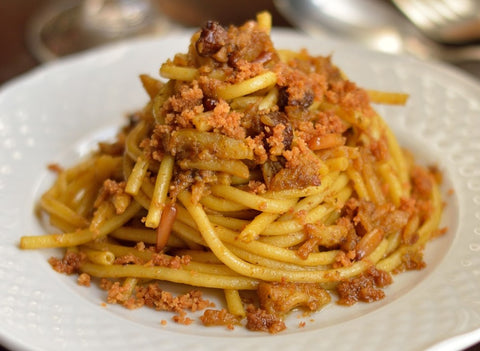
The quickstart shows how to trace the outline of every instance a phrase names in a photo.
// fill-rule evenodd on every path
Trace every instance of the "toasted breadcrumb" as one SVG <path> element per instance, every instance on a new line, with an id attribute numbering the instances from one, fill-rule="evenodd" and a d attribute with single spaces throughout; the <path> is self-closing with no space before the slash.
<path id="1" fill-rule="evenodd" d="M 60 273 L 70 274 L 77 273 L 82 262 L 84 262 L 87 256 L 82 252 L 76 252 L 67 250 L 63 258 L 59 259 L 52 256 L 48 261 L 54 270 Z"/>
<path id="2" fill-rule="evenodd" d="M 91 284 L 91 278 L 89 274 L 85 273 L 81 273 L 78 277 L 77 282 L 79 285 L 89 287 Z"/>
<path id="3" fill-rule="evenodd" d="M 337 285 L 336 290 L 339 296 L 338 304 L 350 306 L 359 301 L 366 302 L 376 301 L 384 298 L 385 294 L 381 288 L 386 286 L 392 283 L 392 279 L 390 274 L 386 272 L 377 269 L 372 265 L 366 272 L 357 277 L 342 281 Z"/>
<path id="4" fill-rule="evenodd" d="M 121 256 L 115 258 L 114 264 L 122 265 L 129 264 L 141 264 L 144 262 L 140 258 L 132 254 L 130 254 Z"/>
<path id="5" fill-rule="evenodd" d="M 204 325 L 209 326 L 226 326 L 228 329 L 233 330 L 235 325 L 239 323 L 239 318 L 236 316 L 230 313 L 225 309 L 218 310 L 210 309 L 206 309 L 200 319 Z"/>
<path id="6" fill-rule="evenodd" d="M 55 172 L 59 174 L 60 173 L 64 170 L 58 163 L 50 163 L 52 164 L 48 164 L 47 169 L 48 167 L 48 170 Z"/>
<path id="7" fill-rule="evenodd" d="M 253 331 L 259 331 L 268 332 L 272 334 L 275 334 L 286 329 L 285 323 L 275 314 L 269 313 L 263 309 L 257 308 L 253 305 L 249 305 L 246 312 L 247 312 L 246 316 L 247 320 L 246 328 Z"/>

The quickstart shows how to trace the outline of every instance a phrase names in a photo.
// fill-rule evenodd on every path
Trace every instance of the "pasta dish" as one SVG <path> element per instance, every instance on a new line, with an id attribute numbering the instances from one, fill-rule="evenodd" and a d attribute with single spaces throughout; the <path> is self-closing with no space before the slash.
<path id="1" fill-rule="evenodd" d="M 401 148 L 389 127 L 373 108 L 372 103 L 404 104 L 408 95 L 362 89 L 347 78 L 328 56 L 314 56 L 305 50 L 296 51 L 276 49 L 270 37 L 271 16 L 264 12 L 242 26 L 224 27 L 212 20 L 193 35 L 186 53 L 179 53 L 160 66 L 160 79 L 141 74 L 140 79 L 149 98 L 144 107 L 130 115 L 113 142 L 100 142 L 96 150 L 75 165 L 65 169 L 54 163 L 48 167 L 57 174 L 56 181 L 40 198 L 40 210 L 60 232 L 41 235 L 23 236 L 20 241 L 21 249 L 64 248 L 64 256 L 48 260 L 53 268 L 61 273 L 78 274 L 78 283 L 89 286 L 93 281 L 106 291 L 106 302 L 120 304 L 128 308 L 148 307 L 171 312 L 175 322 L 186 324 L 194 322 L 191 312 L 201 311 L 200 322 L 207 326 L 220 325 L 230 329 L 240 324 L 251 330 L 275 333 L 285 329 L 284 317 L 295 308 L 314 312 L 332 302 L 344 305 L 376 301 L 385 297 L 384 287 L 392 283 L 394 274 L 424 267 L 423 250 L 428 241 L 444 231 L 438 228 L 443 207 L 439 190 L 440 174 L 435 168 L 416 164 L 411 153 Z M 203 288 L 220 289 L 225 297 L 225 306 L 216 306 L 205 297 Z M 164 288 L 166 282 L 190 286 L 190 291 L 176 296 Z"/>

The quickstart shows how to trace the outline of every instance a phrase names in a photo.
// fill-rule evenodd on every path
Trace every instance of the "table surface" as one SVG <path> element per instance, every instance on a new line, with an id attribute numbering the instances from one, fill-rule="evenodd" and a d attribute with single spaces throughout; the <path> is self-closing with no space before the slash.
<path id="1" fill-rule="evenodd" d="M 36 60 L 27 47 L 25 37 L 25 29 L 33 15 L 49 3 L 49 0 L 0 0 L 0 46 L 1 50 L 0 59 L 0 85 L 42 64 Z M 248 19 L 253 18 L 258 11 L 268 9 L 273 15 L 275 26 L 289 26 L 288 22 L 275 10 L 272 0 L 255 0 L 246 7 L 243 0 L 178 0 L 174 1 L 162 0 L 157 0 L 160 8 L 172 18 L 182 25 L 195 26 L 201 25 L 205 20 L 214 18 L 223 23 L 230 23 L 239 24 Z M 471 351 L 480 350 L 480 343 L 466 350 Z M 480 73 L 475 66 L 473 73 Z M 4 347 L 0 346 L 0 351 L 7 351 Z"/>

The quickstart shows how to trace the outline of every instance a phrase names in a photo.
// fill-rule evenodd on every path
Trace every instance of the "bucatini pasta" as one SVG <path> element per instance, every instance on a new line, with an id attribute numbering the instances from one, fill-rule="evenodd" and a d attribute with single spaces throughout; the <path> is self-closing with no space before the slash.
<path id="1" fill-rule="evenodd" d="M 184 310 L 205 310 L 200 320 L 206 325 L 227 325 L 245 324 L 247 328 L 275 333 L 285 328 L 283 318 L 293 308 L 316 311 L 333 300 L 348 306 L 358 301 L 376 301 L 384 296 L 383 287 L 391 283 L 391 273 L 424 267 L 422 252 L 426 243 L 439 232 L 442 203 L 434 170 L 417 165 L 410 154 L 400 148 L 392 132 L 372 107 L 371 103 L 405 104 L 408 95 L 364 90 L 346 78 L 329 57 L 313 56 L 306 51 L 276 50 L 270 38 L 271 19 L 269 13 L 260 13 L 256 19 L 238 27 L 225 28 L 211 21 L 193 35 L 187 54 L 180 53 L 160 66 L 160 74 L 166 82 L 143 74 L 140 78 L 150 99 L 143 109 L 132 115 L 114 143 L 103 143 L 88 157 L 71 168 L 51 167 L 59 173 L 56 182 L 41 197 L 40 206 L 61 233 L 21 237 L 20 247 L 24 249 L 65 247 L 64 258 L 51 258 L 50 263 L 58 272 L 79 273 L 79 282 L 87 286 L 93 277 L 108 291 L 107 301 L 133 308 L 145 305 L 174 312 L 174 321 L 188 324 L 192 321 Z M 226 305 L 213 307 L 198 289 L 203 287 L 223 289 Z M 183 296 L 174 296 L 161 289 L 164 281 L 191 285 L 193 290 Z"/>

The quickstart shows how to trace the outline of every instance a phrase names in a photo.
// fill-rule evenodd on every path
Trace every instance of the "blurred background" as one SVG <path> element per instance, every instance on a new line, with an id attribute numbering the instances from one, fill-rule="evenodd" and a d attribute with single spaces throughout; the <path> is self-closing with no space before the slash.
<path id="1" fill-rule="evenodd" d="M 238 24 L 255 17 L 256 12 L 267 10 L 272 13 L 274 26 L 290 27 L 301 30 L 312 36 L 335 36 L 359 42 L 373 49 L 394 53 L 408 53 L 423 59 L 439 60 L 459 67 L 476 78 L 480 78 L 480 0 L 268 0 L 63 0 L 0 0 L 0 84 L 33 68 L 44 62 L 111 41 L 144 34 L 164 35 L 189 27 L 202 26 L 206 20 L 214 19 L 225 25 Z"/>
<path id="2" fill-rule="evenodd" d="M 0 84 L 14 77 L 27 71 L 40 64 L 40 58 L 32 51 L 32 47 L 28 45 L 28 31 L 35 22 L 51 7 L 55 8 L 56 4 L 64 5 L 73 3 L 71 1 L 33 0 L 0 0 Z M 160 19 L 160 36 L 175 28 L 184 27 L 197 27 L 203 24 L 207 19 L 216 19 L 225 24 L 239 24 L 248 19 L 254 18 L 256 13 L 261 10 L 268 10 L 272 13 L 274 20 L 274 25 L 281 26 L 291 26 L 279 13 L 271 0 L 258 0 L 247 2 L 243 0 L 154 0 L 154 7 L 169 20 L 166 29 Z M 38 30 L 33 35 L 40 35 Z M 59 45 L 67 46 L 68 42 Z"/>
<path id="3" fill-rule="evenodd" d="M 256 12 L 267 10 L 272 13 L 274 26 L 300 29 L 313 36 L 333 35 L 354 40 L 374 49 L 390 52 L 406 52 L 421 58 L 440 60 L 459 67 L 476 79 L 480 78 L 480 1 L 454 0 L 456 14 L 466 16 L 459 25 L 456 18 L 441 7 L 429 9 L 441 12 L 445 23 L 444 29 L 435 27 L 432 18 L 426 19 L 415 15 L 422 14 L 422 9 L 412 8 L 409 0 L 329 0 L 253 0 L 157 0 L 147 1 L 119 0 L 123 7 L 122 18 L 117 20 L 118 11 L 106 7 L 110 1 L 88 0 L 90 7 L 79 7 L 80 0 L 0 0 L 0 85 L 48 61 L 65 54 L 113 39 L 154 31 L 160 36 L 188 27 L 200 27 L 206 20 L 214 19 L 223 24 L 240 24 L 255 17 Z M 89 30 L 79 34 L 72 24 L 89 26 Z M 59 17 L 53 14 L 60 7 L 65 14 Z M 83 22 L 76 17 L 81 9 L 83 16 Z M 480 343 L 467 350 L 480 350 Z M 62 32 L 62 37 L 55 37 L 56 32 Z M 99 28 L 102 32 L 101 36 L 96 35 Z M 148 25 L 143 25 L 143 20 L 148 20 Z M 154 6 L 146 11 L 146 6 Z M 0 344 L 0 351 L 5 350 Z"/>

